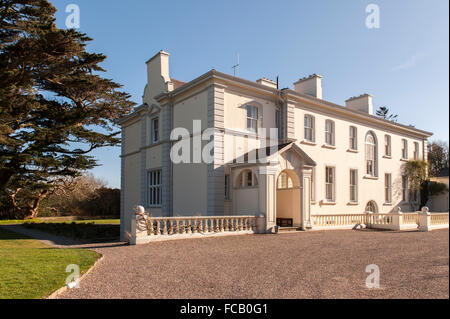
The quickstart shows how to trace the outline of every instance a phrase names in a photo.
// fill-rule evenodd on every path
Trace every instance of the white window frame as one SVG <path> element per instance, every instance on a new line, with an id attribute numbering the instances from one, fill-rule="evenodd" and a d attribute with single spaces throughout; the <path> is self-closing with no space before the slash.
<path id="1" fill-rule="evenodd" d="M 253 132 L 256 133 L 258 132 L 259 118 L 259 111 L 260 113 L 259 107 L 253 104 L 247 104 L 246 107 L 246 125 L 247 131 Z"/>
<path id="2" fill-rule="evenodd" d="M 387 204 L 391 204 L 392 202 L 392 174 L 390 173 L 385 173 L 385 203 Z"/>
<path id="3" fill-rule="evenodd" d="M 414 142 L 414 160 L 419 160 L 420 158 L 420 147 L 418 142 Z"/>
<path id="4" fill-rule="evenodd" d="M 365 143 L 365 161 L 366 165 L 365 172 L 366 176 L 375 177 L 377 177 L 377 164 L 378 166 L 377 159 L 377 141 L 376 137 L 372 132 L 368 132 L 366 136 Z M 373 143 L 369 143 L 368 140 L 369 136 L 373 139 Z"/>
<path id="5" fill-rule="evenodd" d="M 224 179 L 224 199 L 227 200 L 231 200 L 231 188 L 230 181 L 231 179 L 230 174 L 225 174 Z"/>
<path id="6" fill-rule="evenodd" d="M 276 111 L 275 109 L 275 125 L 277 129 L 278 135 L 279 140 L 281 137 L 281 111 L 277 109 Z"/>
<path id="7" fill-rule="evenodd" d="M 252 188 L 258 186 L 258 180 L 253 171 L 249 169 L 245 169 L 239 173 L 237 181 L 237 187 L 240 188 Z M 251 174 L 251 179 L 247 178 L 250 177 L 247 175 Z"/>
<path id="8" fill-rule="evenodd" d="M 385 135 L 385 147 L 384 152 L 385 150 L 385 156 L 390 157 L 391 157 L 392 153 L 392 152 L 391 135 Z"/>
<path id="9" fill-rule="evenodd" d="M 307 114 L 304 117 L 304 140 L 310 142 L 314 143 L 315 141 L 315 120 L 314 116 Z M 310 119 L 310 123 L 308 123 L 308 119 Z"/>
<path id="10" fill-rule="evenodd" d="M 404 160 L 408 160 L 408 141 L 406 139 L 402 139 L 402 159 Z"/>
<path id="11" fill-rule="evenodd" d="M 357 130 L 358 132 L 357 127 L 353 126 L 350 126 L 349 131 L 349 149 L 354 151 L 358 150 L 358 146 L 357 137 L 358 135 Z"/>
<path id="12" fill-rule="evenodd" d="M 326 166 L 325 171 L 325 198 L 326 202 L 330 202 L 334 203 L 336 199 L 335 198 L 335 184 L 336 178 L 335 167 L 331 166 Z M 331 175 L 329 174 L 329 170 L 331 170 Z M 331 182 L 329 179 L 330 175 L 331 177 Z M 331 197 L 329 193 L 331 191 Z"/>
<path id="13" fill-rule="evenodd" d="M 154 144 L 159 142 L 160 140 L 159 128 L 160 130 L 159 123 L 159 117 L 155 117 L 151 118 L 151 143 Z M 156 126 L 155 124 L 156 122 Z"/>
<path id="14" fill-rule="evenodd" d="M 151 170 L 147 172 L 148 197 L 147 199 L 148 207 L 161 207 L 162 203 L 162 172 L 161 168 L 156 170 Z"/>
<path id="15" fill-rule="evenodd" d="M 335 144 L 335 126 L 334 121 L 330 120 L 326 120 L 325 123 L 325 144 L 327 145 L 334 146 Z"/>
<path id="16" fill-rule="evenodd" d="M 357 203 L 358 201 L 358 170 L 356 169 L 350 169 L 349 174 L 349 189 L 350 193 L 349 194 L 350 202 L 353 203 Z M 354 174 L 354 181 L 352 179 L 352 174 Z M 351 198 L 354 197 L 353 199 Z"/>
<path id="17" fill-rule="evenodd" d="M 408 179 L 406 175 L 403 175 L 402 178 L 402 202 L 408 202 L 408 196 L 409 190 L 408 192 L 409 183 Z"/>

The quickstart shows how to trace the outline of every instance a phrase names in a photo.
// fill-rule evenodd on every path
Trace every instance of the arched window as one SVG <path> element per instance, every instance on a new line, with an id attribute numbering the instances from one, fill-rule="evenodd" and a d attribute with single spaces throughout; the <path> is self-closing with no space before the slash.
<path id="1" fill-rule="evenodd" d="M 373 201 L 371 201 L 367 203 L 365 211 L 368 212 L 377 213 L 377 206 L 375 202 Z"/>
<path id="2" fill-rule="evenodd" d="M 281 172 L 278 178 L 278 189 L 285 189 L 292 188 L 294 187 L 292 179 L 286 172 Z"/>
<path id="3" fill-rule="evenodd" d="M 366 169 L 366 174 L 370 176 L 375 177 L 377 176 L 377 143 L 375 135 L 371 132 L 369 132 L 366 137 L 365 144 Z"/>
<path id="4" fill-rule="evenodd" d="M 247 188 L 254 187 L 258 185 L 258 181 L 256 176 L 252 173 L 253 172 L 249 169 L 242 171 L 239 175 L 236 183 L 237 187 L 243 188 Z"/>

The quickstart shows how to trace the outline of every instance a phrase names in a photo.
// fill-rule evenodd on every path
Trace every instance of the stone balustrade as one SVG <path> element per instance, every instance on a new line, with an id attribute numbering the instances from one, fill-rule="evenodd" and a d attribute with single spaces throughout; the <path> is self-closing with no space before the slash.
<path id="1" fill-rule="evenodd" d="M 351 229 L 358 225 L 366 225 L 368 222 L 368 218 L 369 218 L 368 214 L 344 214 L 340 215 L 311 215 L 313 229 Z"/>
<path id="2" fill-rule="evenodd" d="M 403 213 L 403 216 L 402 225 L 418 225 L 419 217 L 419 213 L 417 212 L 413 213 Z"/>
<path id="3" fill-rule="evenodd" d="M 195 238 L 211 236 L 251 234 L 260 232 L 264 232 L 265 220 L 265 216 L 255 217 L 257 216 L 197 216 L 175 217 L 153 217 L 147 214 L 142 206 L 136 207 L 136 216 L 132 223 L 132 228 L 130 242 L 133 245 L 147 243 L 153 241 L 158 241 L 189 238 Z"/>
<path id="4" fill-rule="evenodd" d="M 429 231 L 437 229 L 448 228 L 449 226 L 449 213 L 430 213 L 428 208 L 424 207 L 419 215 L 419 230 L 422 231 Z"/>
<path id="5" fill-rule="evenodd" d="M 142 206 L 138 206 L 136 210 L 136 215 L 132 222 L 130 238 L 130 243 L 134 245 L 156 241 L 190 238 L 199 238 L 207 236 L 215 236 L 266 233 L 266 223 L 264 215 L 258 216 L 197 216 L 175 217 L 153 217 L 147 214 Z M 419 229 L 420 232 L 449 227 L 449 213 L 430 213 L 428 208 L 424 207 L 421 212 L 403 213 L 399 207 L 392 213 L 377 213 L 367 212 L 358 214 L 311 215 L 312 230 L 368 228 L 394 230 Z"/>

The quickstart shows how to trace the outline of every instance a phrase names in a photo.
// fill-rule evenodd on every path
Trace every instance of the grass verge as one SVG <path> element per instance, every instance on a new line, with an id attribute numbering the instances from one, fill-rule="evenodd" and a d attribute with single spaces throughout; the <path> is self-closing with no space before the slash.
<path id="1" fill-rule="evenodd" d="M 76 223 L 92 223 L 100 225 L 107 224 L 116 224 L 114 225 L 120 224 L 120 219 L 109 219 L 87 220 L 74 220 L 67 218 L 68 219 L 60 218 L 42 218 L 44 219 L 26 220 L 0 220 L 0 226 L 4 225 L 23 224 L 28 222 L 41 223 L 63 223 L 67 222 Z"/>
<path id="2" fill-rule="evenodd" d="M 79 265 L 82 274 L 92 267 L 96 261 L 100 258 L 100 254 L 92 251 L 80 249 L 55 249 L 37 240 L 32 239 L 26 236 L 14 233 L 0 228 L 0 299 L 37 299 L 44 298 L 65 285 L 65 281 L 69 273 L 66 273 L 66 267 L 71 264 Z"/>
<path id="3" fill-rule="evenodd" d="M 117 241 L 120 236 L 120 225 L 110 225 L 96 224 L 92 222 L 51 223 L 43 223 L 27 222 L 23 224 L 23 226 L 30 229 L 35 229 L 56 235 L 63 236 L 84 241 L 97 242 Z"/>

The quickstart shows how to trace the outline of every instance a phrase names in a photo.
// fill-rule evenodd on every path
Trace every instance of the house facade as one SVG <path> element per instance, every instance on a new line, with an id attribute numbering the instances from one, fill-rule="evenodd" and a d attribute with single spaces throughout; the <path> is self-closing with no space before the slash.
<path id="1" fill-rule="evenodd" d="M 279 89 L 274 81 L 263 78 L 254 82 L 212 70 L 187 83 L 170 78 L 168 53 L 161 51 L 147 62 L 148 83 L 145 88 L 142 105 L 136 108 L 134 112 L 121 120 L 122 132 L 122 182 L 121 233 L 123 237 L 130 229 L 135 205 L 143 205 L 152 216 L 209 216 L 264 215 L 268 231 L 277 226 L 291 226 L 306 229 L 310 227 L 312 215 L 354 214 L 369 211 L 384 213 L 400 207 L 405 211 L 411 211 L 407 179 L 403 176 L 403 166 L 410 159 L 427 160 L 427 139 L 433 134 L 412 127 L 381 119 L 373 115 L 372 95 L 366 94 L 351 98 L 343 106 L 322 100 L 322 77 L 315 74 L 297 81 L 291 89 Z M 420 201 L 416 194 L 414 201 Z"/>

